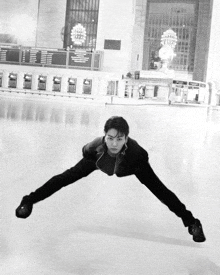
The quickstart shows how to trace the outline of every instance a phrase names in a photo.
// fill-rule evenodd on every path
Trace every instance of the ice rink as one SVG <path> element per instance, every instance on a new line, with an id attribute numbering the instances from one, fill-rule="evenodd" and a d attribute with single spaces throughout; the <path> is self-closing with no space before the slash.
<path id="1" fill-rule="evenodd" d="M 220 110 L 203 107 L 155 105 L 135 106 L 118 106 L 87 103 L 60 102 L 56 100 L 19 98 L 15 99 L 0 97 L 0 162 L 1 184 L 1 246 L 0 253 L 1 269 L 0 273 L 4 275 L 156 275 L 220 275 L 220 270 Z M 54 175 L 58 174 L 74 165 L 82 156 L 82 146 L 103 134 L 104 123 L 111 115 L 122 115 L 130 124 L 130 136 L 148 151 L 153 169 L 168 188 L 172 190 L 195 216 L 201 220 L 207 241 L 200 244 L 194 242 L 181 221 L 143 185 L 134 176 L 121 178 L 114 176 L 110 177 L 97 170 L 87 177 L 61 190 L 49 198 L 35 205 L 31 216 L 25 220 L 15 218 L 15 211 L 23 196 L 33 191 Z"/>

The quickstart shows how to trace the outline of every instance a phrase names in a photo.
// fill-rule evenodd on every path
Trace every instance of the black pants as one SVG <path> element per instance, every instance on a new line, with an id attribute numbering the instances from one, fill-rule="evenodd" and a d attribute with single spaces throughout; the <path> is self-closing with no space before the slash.
<path id="1" fill-rule="evenodd" d="M 178 199 L 176 195 L 167 188 L 160 180 L 156 175 L 149 164 L 141 169 L 135 173 L 136 176 L 140 181 L 143 184 L 163 203 L 173 212 L 179 217 L 181 218 L 185 226 L 187 226 L 193 223 L 195 219 L 190 211 L 186 210 L 185 205 Z M 54 176 L 41 187 L 34 192 L 29 195 L 29 198 L 32 203 L 36 203 L 50 196 L 62 188 L 70 184 L 75 182 L 80 179 L 87 176 L 91 173 L 97 169 L 95 162 L 84 158 L 75 165 L 75 166 L 67 170 L 61 174 Z"/>
<path id="2" fill-rule="evenodd" d="M 146 165 L 135 174 L 142 184 L 144 184 L 157 198 L 163 203 L 173 212 L 179 217 L 181 218 L 185 226 L 188 226 L 194 223 L 195 219 L 190 211 L 186 209 L 185 205 L 178 199 L 178 197 L 163 184 L 154 172 L 149 163 Z"/>
<path id="3" fill-rule="evenodd" d="M 82 160 L 78 162 L 75 166 L 67 170 L 61 174 L 57 175 L 53 177 L 42 186 L 39 188 L 34 192 L 29 195 L 30 200 L 32 203 L 36 203 L 47 198 L 62 188 L 70 184 L 75 182 L 80 179 L 87 176 L 95 170 L 97 169 L 96 164 L 92 161 L 86 160 L 88 159 L 83 158 Z"/>

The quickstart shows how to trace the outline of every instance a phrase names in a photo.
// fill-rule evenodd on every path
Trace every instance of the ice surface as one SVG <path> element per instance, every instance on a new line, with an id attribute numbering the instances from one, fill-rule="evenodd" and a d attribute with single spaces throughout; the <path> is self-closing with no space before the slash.
<path id="1" fill-rule="evenodd" d="M 102 106 L 91 104 L 78 104 L 48 100 L 8 99 L 1 97 L 0 102 L 0 163 L 1 185 L 1 247 L 0 251 L 1 275 L 68 275 L 91 275 L 95 274 L 106 275 L 140 275 L 144 274 L 155 275 L 220 275 L 220 237 L 219 233 L 220 223 L 219 211 L 220 207 L 219 185 L 220 173 L 219 165 L 220 161 L 219 147 L 220 141 L 220 113 L 218 109 L 184 106 Z M 103 123 L 112 115 L 123 115 L 130 124 L 130 136 L 135 139 L 149 152 L 151 165 L 161 179 L 202 222 L 207 239 L 206 243 L 198 244 L 193 242 L 182 222 L 159 201 L 133 176 L 124 178 L 110 177 L 98 171 L 58 192 L 46 200 L 35 205 L 31 216 L 27 220 L 16 219 L 15 210 L 23 196 L 33 191 L 54 175 L 62 172 L 75 164 L 82 156 L 81 149 L 84 144 L 103 134 Z"/>

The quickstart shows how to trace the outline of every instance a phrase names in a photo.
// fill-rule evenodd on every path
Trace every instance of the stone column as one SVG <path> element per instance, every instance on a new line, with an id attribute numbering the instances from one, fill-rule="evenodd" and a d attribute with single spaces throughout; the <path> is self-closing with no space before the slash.
<path id="1" fill-rule="evenodd" d="M 39 75 L 37 73 L 33 73 L 32 76 L 32 90 L 33 90 L 37 91 L 38 89 L 38 79 Z"/>
<path id="2" fill-rule="evenodd" d="M 65 75 L 63 75 L 61 81 L 61 92 L 63 93 L 67 93 L 68 87 L 68 77 Z"/>
<path id="3" fill-rule="evenodd" d="M 210 33 L 210 37 L 209 41 L 207 58 L 208 62 L 206 70 L 206 81 L 211 83 L 215 81 L 219 82 L 219 70 L 220 50 L 219 52 L 220 46 L 220 36 L 219 32 L 220 18 L 219 14 L 220 6 L 220 1 L 218 0 L 215 0 L 211 1 L 213 6 L 212 7 L 211 26 Z M 214 88 L 212 92 L 213 94 L 214 92 Z"/>
<path id="4" fill-rule="evenodd" d="M 102 77 L 101 79 L 100 77 L 100 81 L 99 85 L 100 89 L 99 90 L 99 96 L 106 96 L 107 94 L 107 87 L 108 79 Z"/>
<path id="5" fill-rule="evenodd" d="M 97 78 L 92 78 L 92 91 L 91 95 L 96 96 L 94 97 L 99 96 L 100 93 L 99 88 L 99 78 L 95 77 Z"/>
<path id="6" fill-rule="evenodd" d="M 17 89 L 23 89 L 24 79 L 24 73 L 22 72 L 18 72 L 17 75 Z"/>
<path id="7" fill-rule="evenodd" d="M 125 81 L 121 80 L 120 80 L 118 84 L 118 97 L 123 98 L 124 98 L 125 88 Z"/>
<path id="8" fill-rule="evenodd" d="M 76 94 L 83 94 L 83 82 L 84 78 L 82 77 L 77 77 L 77 83 L 76 90 Z"/>
<path id="9" fill-rule="evenodd" d="M 46 91 L 51 92 L 52 92 L 53 84 L 53 76 L 51 75 L 47 75 L 46 86 Z"/>
<path id="10" fill-rule="evenodd" d="M 9 72 L 5 70 L 3 71 L 2 86 L 4 88 L 8 88 L 9 76 Z"/>

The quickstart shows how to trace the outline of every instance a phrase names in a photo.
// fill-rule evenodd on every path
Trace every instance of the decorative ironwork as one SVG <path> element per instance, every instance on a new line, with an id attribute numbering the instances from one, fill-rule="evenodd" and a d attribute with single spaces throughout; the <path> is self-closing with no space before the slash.
<path id="1" fill-rule="evenodd" d="M 77 45 L 81 45 L 85 42 L 86 38 L 86 29 L 80 24 L 78 24 L 72 28 L 71 33 L 71 38 L 74 44 Z"/>
<path id="2" fill-rule="evenodd" d="M 177 43 L 177 36 L 175 32 L 171 29 L 169 29 L 163 33 L 161 39 L 161 43 L 163 46 L 167 45 L 171 47 L 173 49 L 174 49 Z"/>

